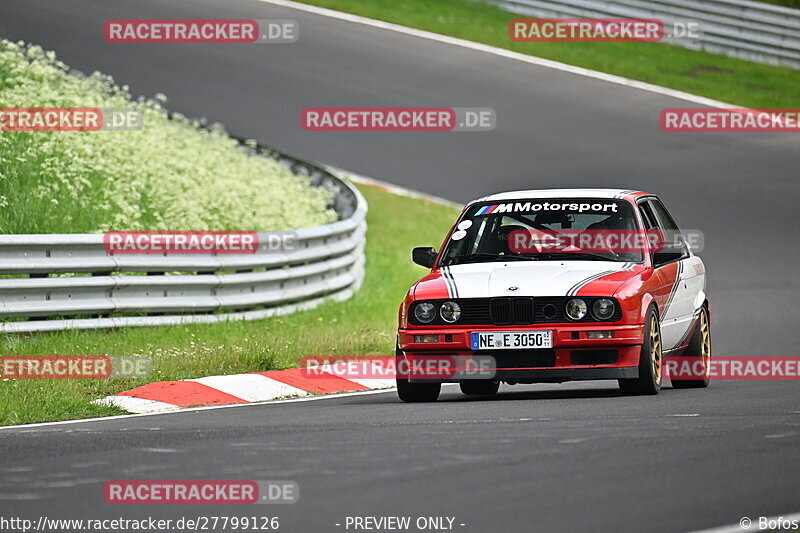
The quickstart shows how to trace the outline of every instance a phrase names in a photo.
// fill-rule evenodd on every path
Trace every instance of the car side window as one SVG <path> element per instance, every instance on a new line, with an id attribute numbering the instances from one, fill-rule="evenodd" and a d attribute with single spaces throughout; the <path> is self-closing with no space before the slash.
<path id="1" fill-rule="evenodd" d="M 684 239 L 674 220 L 660 201 L 655 199 L 650 199 L 647 203 L 651 206 L 653 211 L 658 219 L 660 228 L 666 235 L 669 242 L 673 243 L 677 250 L 681 252 L 683 258 L 688 257 L 688 250 Z"/>
<path id="2" fill-rule="evenodd" d="M 684 240 L 674 221 L 659 200 L 655 199 L 648 199 L 640 204 L 640 209 L 648 229 L 657 228 L 663 235 L 665 240 L 662 248 L 657 252 L 651 253 L 654 266 L 657 267 L 676 261 L 684 259 L 689 256 L 688 249 Z"/>
<path id="3" fill-rule="evenodd" d="M 657 228 L 657 224 L 656 219 L 648 202 L 643 202 L 639 204 L 639 211 L 645 225 L 646 230 Z"/>
<path id="4" fill-rule="evenodd" d="M 649 199 L 647 202 L 659 220 L 662 229 L 669 231 L 670 230 L 676 231 L 678 230 L 677 226 L 672 218 L 666 210 L 666 209 L 660 201 L 655 199 Z"/>

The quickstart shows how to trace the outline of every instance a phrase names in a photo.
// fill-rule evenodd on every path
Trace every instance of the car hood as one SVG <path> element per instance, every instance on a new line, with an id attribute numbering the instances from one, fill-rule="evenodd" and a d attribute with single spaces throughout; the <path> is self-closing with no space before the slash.
<path id="1" fill-rule="evenodd" d="M 578 294 L 611 296 L 620 285 L 646 268 L 637 264 L 606 261 L 543 261 L 539 262 L 496 262 L 456 265 L 436 269 L 428 276 L 419 281 L 414 290 L 414 299 L 461 298 L 480 298 L 504 296 L 564 296 Z"/>

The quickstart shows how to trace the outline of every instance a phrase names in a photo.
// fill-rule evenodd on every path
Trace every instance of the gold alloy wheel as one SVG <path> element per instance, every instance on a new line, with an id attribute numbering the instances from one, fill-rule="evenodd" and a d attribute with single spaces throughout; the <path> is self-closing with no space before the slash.
<path id="1" fill-rule="evenodd" d="M 703 309 L 701 312 L 700 321 L 701 345 L 701 353 L 705 375 L 706 379 L 710 373 L 711 347 L 710 329 L 707 310 Z"/>
<path id="2" fill-rule="evenodd" d="M 659 324 L 654 313 L 651 317 L 650 330 L 650 356 L 653 367 L 653 374 L 656 384 L 661 384 L 661 378 L 662 349 Z"/>

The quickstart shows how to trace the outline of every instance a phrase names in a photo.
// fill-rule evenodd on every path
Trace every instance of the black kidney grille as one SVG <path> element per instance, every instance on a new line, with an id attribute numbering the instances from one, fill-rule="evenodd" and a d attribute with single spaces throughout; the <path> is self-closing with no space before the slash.
<path id="1" fill-rule="evenodd" d="M 534 310 L 533 299 L 529 297 L 519 297 L 517 298 L 493 298 L 489 300 L 490 314 L 491 323 L 497 325 L 520 324 L 529 324 L 533 323 L 534 317 Z"/>
<path id="2" fill-rule="evenodd" d="M 532 298 L 516 298 L 512 300 L 512 318 L 514 323 L 519 324 L 531 324 L 534 320 L 534 306 Z"/>
<path id="3" fill-rule="evenodd" d="M 508 298 L 497 298 L 493 299 L 490 299 L 490 312 L 491 322 L 494 324 L 508 324 L 512 323 L 512 319 L 511 300 Z"/>

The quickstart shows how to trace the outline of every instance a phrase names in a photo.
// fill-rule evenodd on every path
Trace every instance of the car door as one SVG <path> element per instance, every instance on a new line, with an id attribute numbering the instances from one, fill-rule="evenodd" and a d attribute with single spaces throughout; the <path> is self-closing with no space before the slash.
<path id="1" fill-rule="evenodd" d="M 654 254 L 650 253 L 651 259 L 655 272 L 655 284 L 648 289 L 656 304 L 661 324 L 662 336 L 662 342 L 665 336 L 673 336 L 671 331 L 671 322 L 665 322 L 664 317 L 670 305 L 675 287 L 675 282 L 679 266 L 677 261 L 666 264 L 656 262 Z M 647 198 L 637 201 L 639 212 L 646 230 L 660 230 L 659 223 L 654 211 Z"/>
<path id="2" fill-rule="evenodd" d="M 672 281 L 672 287 L 660 310 L 664 351 L 669 351 L 679 348 L 686 342 L 695 318 L 703 299 L 702 295 L 705 283 L 705 273 L 702 261 L 691 253 L 676 223 L 659 199 L 653 197 L 646 200 L 647 207 L 658 228 L 667 238 L 667 243 L 670 247 L 670 254 L 653 263 L 665 282 Z M 660 254 L 654 254 L 655 259 Z"/>

